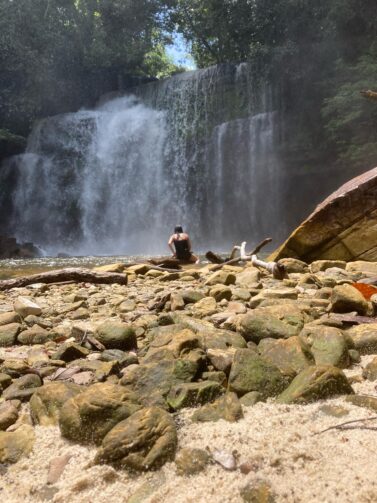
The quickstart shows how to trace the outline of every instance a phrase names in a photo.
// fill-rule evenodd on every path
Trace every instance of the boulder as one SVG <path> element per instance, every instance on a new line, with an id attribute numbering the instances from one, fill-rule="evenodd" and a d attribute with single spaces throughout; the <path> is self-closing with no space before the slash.
<path id="1" fill-rule="evenodd" d="M 303 274 L 308 272 L 309 268 L 308 264 L 300 260 L 292 258 L 284 258 L 279 261 L 283 266 L 284 264 L 285 269 L 288 274 L 295 273 Z"/>
<path id="2" fill-rule="evenodd" d="M 300 337 L 294 336 L 287 339 L 278 340 L 268 338 L 262 340 L 258 346 L 258 350 L 263 359 L 277 367 L 283 375 L 294 377 L 304 369 L 312 364 L 313 360 L 308 352 L 304 350 L 299 338 Z"/>
<path id="3" fill-rule="evenodd" d="M 46 364 L 48 364 L 50 361 L 47 350 L 44 346 L 35 345 L 28 351 L 27 356 L 27 360 L 28 364 L 32 367 L 37 367 Z"/>
<path id="4" fill-rule="evenodd" d="M 272 338 L 276 339 L 283 338 L 287 338 L 298 335 L 299 331 L 296 327 L 289 324 L 275 316 L 263 311 L 264 307 L 263 308 L 255 309 L 244 315 L 240 315 L 237 322 L 237 331 L 248 341 L 258 342 L 265 338 Z"/>
<path id="5" fill-rule="evenodd" d="M 95 464 L 110 464 L 117 468 L 125 468 L 131 471 L 147 471 L 159 468 L 165 463 L 174 459 L 178 441 L 175 423 L 169 413 L 156 407 L 149 407 L 136 412 L 127 419 L 120 422 L 105 436 L 94 460 Z"/>
<path id="6" fill-rule="evenodd" d="M 240 402 L 242 405 L 247 407 L 255 405 L 257 403 L 264 401 L 264 397 L 260 393 L 256 391 L 252 391 L 252 392 L 247 393 L 241 397 Z"/>
<path id="7" fill-rule="evenodd" d="M 18 323 L 12 323 L 0 326 L 0 347 L 10 347 L 16 344 L 17 336 L 19 333 L 21 329 L 21 325 Z"/>
<path id="8" fill-rule="evenodd" d="M 180 294 L 186 304 L 194 304 L 205 298 L 204 294 L 200 291 L 194 290 L 182 290 L 184 291 L 180 291 Z"/>
<path id="9" fill-rule="evenodd" d="M 204 284 L 208 286 L 211 286 L 219 284 L 228 285 L 235 284 L 236 280 L 236 277 L 234 273 L 221 270 L 214 273 L 206 280 Z"/>
<path id="10" fill-rule="evenodd" d="M 377 353 L 377 323 L 373 323 L 369 324 L 363 324 L 353 327 L 347 331 L 347 335 L 352 339 L 355 349 L 358 350 L 361 355 L 372 354 Z"/>
<path id="11" fill-rule="evenodd" d="M 33 327 L 29 329 L 23 331 L 19 333 L 17 337 L 17 341 L 21 344 L 25 345 L 42 344 L 46 343 L 49 339 L 49 332 L 43 328 L 38 325 L 33 325 Z"/>
<path id="12" fill-rule="evenodd" d="M 230 369 L 233 362 L 234 356 L 237 349 L 233 347 L 225 349 L 211 349 L 213 348 L 207 350 L 207 356 L 209 360 L 215 369 L 229 374 Z"/>
<path id="13" fill-rule="evenodd" d="M 283 375 L 278 368 L 265 360 L 251 349 L 238 349 L 235 354 L 233 364 L 230 372 L 228 384 L 228 390 L 235 392 L 239 397 L 251 391 L 258 391 L 265 397 L 273 396 L 277 395 L 287 387 L 291 379 Z"/>
<path id="14" fill-rule="evenodd" d="M 246 348 L 247 346 L 246 340 L 239 334 L 229 330 L 219 329 L 212 328 L 199 333 L 201 338 L 201 344 L 204 350 L 217 349 L 226 350 L 229 348 Z"/>
<path id="15" fill-rule="evenodd" d="M 377 357 L 376 357 L 370 362 L 369 362 L 363 370 L 362 374 L 364 378 L 370 381 L 375 381 L 377 378 Z"/>
<path id="16" fill-rule="evenodd" d="M 321 203 L 307 219 L 295 230 L 284 244 L 270 256 L 270 260 L 276 260 L 286 257 L 298 258 L 307 262 L 311 262 L 318 259 L 350 261 L 354 260 L 377 261 L 377 167 L 351 180 L 342 186 Z"/>
<path id="17" fill-rule="evenodd" d="M 175 311 L 184 310 L 185 306 L 185 303 L 182 297 L 179 293 L 172 293 L 170 299 L 170 307 L 171 311 Z"/>
<path id="18" fill-rule="evenodd" d="M 127 267 L 127 272 L 131 274 L 141 275 L 145 275 L 151 268 L 152 266 L 148 264 L 138 264 L 131 266 Z"/>
<path id="19" fill-rule="evenodd" d="M 68 439 L 79 443 L 86 444 L 90 443 L 99 444 L 108 432 L 117 424 L 130 416 L 141 408 L 136 395 L 126 388 L 121 386 L 109 383 L 96 383 L 81 393 L 77 394 L 65 402 L 60 410 L 59 421 L 60 429 L 63 436 Z"/>
<path id="20" fill-rule="evenodd" d="M 346 267 L 346 263 L 345 261 L 337 260 L 319 260 L 312 262 L 310 266 L 310 270 L 313 274 L 317 273 L 321 271 L 325 271 L 328 269 L 332 268 L 336 268 L 345 269 Z"/>
<path id="21" fill-rule="evenodd" d="M 120 304 L 119 303 L 118 309 L 120 313 L 126 313 L 134 311 L 136 308 L 136 302 L 130 299 L 125 301 Z"/>
<path id="22" fill-rule="evenodd" d="M 30 242 L 22 243 L 18 243 L 16 239 L 11 237 L 4 236 L 0 236 L 0 259 L 19 258 L 35 258 L 41 256 L 41 250 L 34 245 Z M 1 134 L 3 130 L 0 129 L 0 163 L 2 158 L 1 151 L 1 147 L 2 141 Z"/>
<path id="23" fill-rule="evenodd" d="M 230 300 L 232 296 L 232 292 L 230 288 L 224 285 L 216 285 L 210 289 L 209 296 L 214 298 L 216 302 L 220 302 L 224 299 L 229 301 Z"/>
<path id="24" fill-rule="evenodd" d="M 359 261 L 348 262 L 346 266 L 346 270 L 351 273 L 362 273 L 366 275 L 376 276 L 377 274 L 377 262 L 359 260 Z"/>
<path id="25" fill-rule="evenodd" d="M 32 300 L 26 297 L 18 297 L 14 304 L 14 311 L 18 313 L 23 319 L 29 315 L 41 316 L 42 310 L 39 305 Z"/>
<path id="26" fill-rule="evenodd" d="M 132 365 L 126 368 L 120 384 L 133 390 L 140 398 L 144 404 L 151 405 L 159 404 L 161 406 L 166 406 L 165 398 L 172 387 L 178 384 L 186 382 L 191 382 L 198 373 L 198 364 L 192 361 L 181 359 L 165 360 L 137 365 Z"/>
<path id="27" fill-rule="evenodd" d="M 236 275 L 236 285 L 247 288 L 253 286 L 254 286 L 260 281 L 261 277 L 261 273 L 258 269 L 253 267 L 249 267 L 242 272 Z"/>
<path id="28" fill-rule="evenodd" d="M 368 313 L 368 308 L 369 306 L 363 295 L 355 288 L 351 285 L 347 284 L 343 284 L 334 287 L 331 297 L 331 311 L 338 313 L 345 313 L 355 311 L 361 315 L 364 315 Z"/>
<path id="29" fill-rule="evenodd" d="M 115 374 L 116 375 L 118 374 L 120 369 L 119 364 L 116 360 L 114 361 L 106 362 L 98 360 L 78 359 L 80 360 L 74 360 L 68 364 L 69 368 L 75 367 L 79 368 L 83 372 L 93 372 L 97 381 L 103 381 L 110 376 Z"/>
<path id="30" fill-rule="evenodd" d="M 129 350 L 137 348 L 137 343 L 136 334 L 134 328 L 124 323 L 113 321 L 106 321 L 96 328 L 95 337 L 108 349 L 114 349 Z"/>
<path id="31" fill-rule="evenodd" d="M 1 372 L 0 375 L 0 396 L 4 390 L 11 385 L 12 381 L 12 379 L 10 375 Z"/>
<path id="32" fill-rule="evenodd" d="M 138 363 L 138 358 L 136 354 L 132 352 L 124 352 L 120 350 L 113 349 L 103 351 L 100 358 L 102 361 L 109 362 L 115 361 L 118 362 L 120 369 L 121 369 L 130 365 Z"/>
<path id="33" fill-rule="evenodd" d="M 190 359 L 190 353 L 194 350 L 201 349 L 201 338 L 189 329 L 184 329 L 174 335 L 170 332 L 164 333 L 154 338 L 145 357 L 144 362 L 157 361 L 168 357 L 169 352 L 172 358 L 181 358 L 179 357 Z"/>
<path id="34" fill-rule="evenodd" d="M 73 383 L 65 382 L 52 382 L 43 385 L 35 391 L 30 401 L 30 411 L 32 419 L 35 424 L 39 424 L 43 426 L 48 426 L 57 425 L 60 411 L 65 402 L 74 397 L 83 391 L 83 388 Z"/>
<path id="35" fill-rule="evenodd" d="M 19 416 L 18 407 L 13 403 L 16 401 L 7 401 L 0 404 L 0 431 L 4 431 L 10 426 L 14 424 L 17 420 Z"/>
<path id="36" fill-rule="evenodd" d="M 212 381 L 205 381 L 201 382 L 183 383 L 173 386 L 170 390 L 166 400 L 168 404 L 172 409 L 177 410 L 187 407 L 195 407 L 206 403 L 211 402 L 223 393 L 224 389 L 218 382 Z"/>
<path id="37" fill-rule="evenodd" d="M 116 263 L 112 264 L 108 264 L 100 266 L 94 268 L 93 271 L 100 272 L 117 273 L 121 273 L 125 270 L 126 266 L 125 264 L 121 263 Z"/>
<path id="38" fill-rule="evenodd" d="M 7 374 L 12 377 L 15 378 L 26 373 L 29 367 L 28 363 L 24 359 L 18 358 L 8 359 L 4 360 L 0 367 L 0 372 Z"/>
<path id="39" fill-rule="evenodd" d="M 10 312 L 0 313 L 0 326 L 16 323 L 20 323 L 21 322 L 21 318 L 18 313 L 14 312 L 16 311 L 12 311 Z"/>
<path id="40" fill-rule="evenodd" d="M 310 348 L 310 351 L 314 358 L 316 365 L 329 365 L 341 368 L 347 368 L 350 363 L 347 340 L 342 331 L 337 328 L 323 325 L 308 325 L 301 331 L 300 338 L 306 347 Z"/>
<path id="41" fill-rule="evenodd" d="M 348 381 L 344 373 L 339 368 L 331 366 L 310 366 L 297 375 L 289 386 L 277 399 L 278 403 L 291 403 L 302 404 L 316 401 L 321 399 L 325 399 L 330 397 L 345 394 L 353 394 L 353 390 Z"/>
<path id="42" fill-rule="evenodd" d="M 61 360 L 65 362 L 70 362 L 77 359 L 84 358 L 91 353 L 90 351 L 76 343 L 72 342 L 67 342 L 62 344 L 58 349 L 51 357 L 55 360 Z"/>
<path id="43" fill-rule="evenodd" d="M 231 422 L 235 422 L 243 418 L 242 406 L 236 394 L 231 392 L 228 392 L 211 404 L 207 404 L 195 411 L 191 418 L 192 421 L 197 422 L 214 422 L 222 419 Z"/>
<path id="44" fill-rule="evenodd" d="M 20 460 L 24 456 L 30 454 L 34 446 L 35 438 L 34 429 L 28 425 L 23 425 L 11 432 L 0 432 L 0 463 L 15 463 Z"/>
<path id="45" fill-rule="evenodd" d="M 217 307 L 216 298 L 212 297 L 206 297 L 200 300 L 191 307 L 191 311 L 194 317 L 201 318 L 209 316 L 217 312 Z"/>
<path id="46" fill-rule="evenodd" d="M 345 398 L 346 402 L 348 402 L 352 404 L 360 407 L 364 407 L 374 411 L 377 412 L 377 397 L 366 396 L 362 395 L 350 395 Z"/>
<path id="47" fill-rule="evenodd" d="M 42 382 L 41 378 L 37 375 L 33 374 L 27 374 L 13 381 L 13 382 L 3 393 L 3 397 L 7 400 L 15 400 L 28 401 L 37 389 L 42 386 Z"/>

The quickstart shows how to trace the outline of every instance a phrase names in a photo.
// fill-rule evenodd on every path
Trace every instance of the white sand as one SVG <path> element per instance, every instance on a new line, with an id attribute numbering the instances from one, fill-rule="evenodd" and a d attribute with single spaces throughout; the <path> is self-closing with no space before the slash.
<path id="1" fill-rule="evenodd" d="M 323 502 L 364 503 L 377 501 L 377 431 L 362 429 L 343 431 L 334 430 L 318 435 L 313 434 L 330 426 L 351 420 L 369 417 L 377 414 L 371 411 L 348 404 L 342 398 L 305 406 L 293 406 L 277 405 L 272 402 L 245 408 L 245 419 L 233 424 L 225 422 L 195 424 L 190 421 L 192 410 L 186 409 L 180 416 L 183 424 L 179 431 L 179 446 L 237 451 L 238 462 L 252 461 L 256 470 L 244 476 L 240 471 L 228 472 L 218 465 L 210 465 L 200 474 L 189 478 L 176 475 L 174 463 L 167 464 L 158 472 L 165 477 L 165 481 L 153 494 L 143 501 L 147 503 L 172 503 L 243 502 L 238 491 L 249 482 L 261 479 L 268 481 L 277 495 L 277 501 L 286 503 L 311 502 Z M 0 476 L 1 502 L 15 503 L 43 501 L 40 492 L 45 486 L 50 459 L 68 453 L 73 455 L 58 483 L 54 486 L 58 491 L 50 500 L 57 503 L 96 503 L 125 502 L 146 481 L 156 477 L 155 473 L 131 477 L 125 472 L 118 472 L 107 466 L 88 466 L 97 449 L 73 445 L 62 439 L 57 428 L 36 427 L 37 441 L 32 455 L 9 467 L 6 474 Z M 345 408 L 349 412 L 340 418 L 327 415 L 320 410 L 324 403 Z M 355 389 L 359 392 L 374 394 L 374 383 L 355 384 Z M 377 421 L 365 424 L 377 427 Z"/>

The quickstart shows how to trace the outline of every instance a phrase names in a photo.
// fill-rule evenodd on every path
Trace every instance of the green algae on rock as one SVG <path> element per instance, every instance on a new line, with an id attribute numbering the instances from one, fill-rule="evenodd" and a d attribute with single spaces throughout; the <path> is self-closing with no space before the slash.
<path id="1" fill-rule="evenodd" d="M 94 461 L 97 464 L 107 463 L 117 468 L 124 468 L 133 471 L 146 471 L 159 468 L 165 463 L 174 459 L 178 441 L 175 423 L 169 413 L 157 407 L 150 407 L 138 411 L 112 428 L 103 439 Z"/>
<path id="2" fill-rule="evenodd" d="M 294 403 L 299 404 L 303 404 L 343 394 L 354 394 L 353 390 L 344 373 L 336 367 L 323 365 L 321 366 L 310 366 L 295 377 L 291 384 L 277 397 L 277 402 L 289 404 Z"/>

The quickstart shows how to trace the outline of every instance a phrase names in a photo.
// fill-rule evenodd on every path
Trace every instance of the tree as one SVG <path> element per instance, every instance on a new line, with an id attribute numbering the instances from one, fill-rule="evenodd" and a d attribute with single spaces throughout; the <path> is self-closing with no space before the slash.
<path id="1" fill-rule="evenodd" d="M 0 126 L 21 133 L 27 133 L 32 122 L 37 118 L 56 113 L 73 110 L 93 103 L 102 93 L 116 88 L 119 75 L 153 76 L 159 54 L 159 72 L 167 74 L 177 70 L 163 55 L 163 43 L 168 37 L 164 29 L 169 1 L 153 0 L 0 0 L 0 66 L 2 70 L 0 76 Z M 152 59 L 153 51 L 157 52 Z"/>

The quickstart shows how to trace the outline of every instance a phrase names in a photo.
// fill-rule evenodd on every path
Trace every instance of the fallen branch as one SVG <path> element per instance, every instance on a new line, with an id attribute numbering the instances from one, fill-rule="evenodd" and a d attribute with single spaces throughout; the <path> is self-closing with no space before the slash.
<path id="1" fill-rule="evenodd" d="M 288 277 L 286 270 L 283 264 L 282 264 L 278 262 L 266 262 L 258 259 L 256 255 L 252 255 L 251 261 L 252 261 L 253 266 L 260 267 L 266 270 L 273 275 L 274 278 L 279 280 L 283 280 L 283 279 Z"/>
<path id="2" fill-rule="evenodd" d="M 354 325 L 369 324 L 375 323 L 377 322 L 377 318 L 373 317 L 360 316 L 356 315 L 332 313 L 331 316 L 327 315 L 322 316 L 324 319 L 335 320 L 342 322 L 342 323 Z"/>
<path id="3" fill-rule="evenodd" d="M 259 251 L 266 245 L 272 241 L 272 238 L 266 238 L 261 242 L 248 254 L 245 253 L 246 242 L 244 242 L 238 247 L 234 247 L 234 249 L 240 249 L 240 256 L 231 259 L 216 266 L 211 270 L 216 271 L 220 269 L 225 265 L 230 265 L 235 264 L 241 261 L 251 261 L 253 255 Z"/>
<path id="4" fill-rule="evenodd" d="M 37 283 L 43 283 L 47 284 L 59 282 L 72 281 L 78 283 L 82 282 L 86 283 L 101 284 L 114 284 L 127 285 L 127 275 L 123 274 L 115 273 L 95 272 L 88 269 L 80 268 L 68 268 L 66 269 L 56 270 L 13 279 L 0 281 L 0 291 L 22 287 Z"/>
<path id="5" fill-rule="evenodd" d="M 106 348 L 103 344 L 98 341 L 95 337 L 91 335 L 87 335 L 86 338 L 87 342 L 88 342 L 96 349 L 101 352 L 105 350 Z"/>
<path id="6" fill-rule="evenodd" d="M 332 426 L 321 431 L 314 433 L 313 436 L 318 435 L 331 430 L 338 429 L 344 429 L 343 427 L 348 425 L 357 423 L 362 422 L 366 422 L 370 421 L 375 420 L 377 419 L 377 416 L 372 416 L 372 417 L 355 420 L 344 422 L 337 425 Z"/>
<path id="7" fill-rule="evenodd" d="M 170 269 L 174 269 L 174 272 L 181 269 L 181 261 L 178 259 L 174 257 L 159 257 L 155 258 L 148 259 L 148 263 L 152 264 L 152 265 L 157 267 L 162 268 L 165 270 Z"/>
<path id="8" fill-rule="evenodd" d="M 226 261 L 218 255 L 211 251 L 208 251 L 205 255 L 206 259 L 210 262 L 216 264 L 222 264 Z"/>

